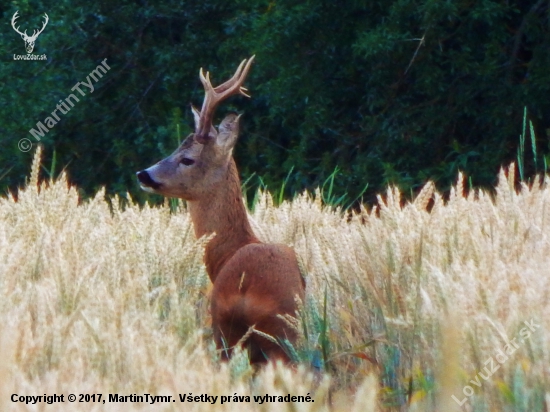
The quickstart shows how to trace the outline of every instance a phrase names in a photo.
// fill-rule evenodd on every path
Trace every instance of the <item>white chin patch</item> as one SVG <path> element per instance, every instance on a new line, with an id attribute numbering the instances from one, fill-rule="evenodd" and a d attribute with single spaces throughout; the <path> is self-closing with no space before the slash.
<path id="1" fill-rule="evenodd" d="M 152 193 L 156 193 L 154 189 L 150 187 L 146 186 L 145 186 L 142 184 L 140 184 L 141 189 L 147 192 Z"/>

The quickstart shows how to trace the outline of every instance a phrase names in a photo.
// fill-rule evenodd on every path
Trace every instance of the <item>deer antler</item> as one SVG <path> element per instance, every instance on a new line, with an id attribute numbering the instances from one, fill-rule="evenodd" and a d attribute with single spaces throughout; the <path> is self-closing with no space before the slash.
<path id="1" fill-rule="evenodd" d="M 24 33 L 20 32 L 16 26 L 15 27 L 16 19 L 20 16 L 16 15 L 18 14 L 18 11 L 16 11 L 16 12 L 13 16 L 11 22 L 13 28 L 16 32 L 22 36 L 23 36 L 27 37 L 26 33 L 26 29 Z"/>
<path id="2" fill-rule="evenodd" d="M 49 18 L 47 14 L 45 13 L 44 12 L 45 20 L 46 21 L 44 21 L 41 29 L 37 31 L 38 30 L 34 30 L 33 33 L 34 34 L 30 37 L 33 39 L 36 39 L 40 33 L 44 30 L 49 21 Z"/>
<path id="3" fill-rule="evenodd" d="M 199 123 L 195 136 L 195 138 L 198 142 L 203 144 L 207 143 L 210 130 L 212 126 L 213 116 L 219 103 L 231 96 L 239 94 L 250 97 L 247 93 L 247 89 L 241 86 L 245 80 L 255 56 L 253 56 L 249 59 L 244 59 L 239 66 L 232 78 L 220 85 L 214 88 L 210 82 L 209 71 L 205 76 L 202 67 L 200 70 L 200 78 L 205 90 L 205 96 L 200 114 Z"/>
<path id="4" fill-rule="evenodd" d="M 45 13 L 44 12 L 45 21 L 44 21 L 41 29 L 39 30 L 34 30 L 32 36 L 28 36 L 25 29 L 23 33 L 19 31 L 19 29 L 15 26 L 16 22 L 16 19 L 19 18 L 18 14 L 18 10 L 12 17 L 11 23 L 14 30 L 23 37 L 30 40 L 36 40 L 36 39 L 40 33 L 44 30 L 49 21 L 49 16 Z"/>

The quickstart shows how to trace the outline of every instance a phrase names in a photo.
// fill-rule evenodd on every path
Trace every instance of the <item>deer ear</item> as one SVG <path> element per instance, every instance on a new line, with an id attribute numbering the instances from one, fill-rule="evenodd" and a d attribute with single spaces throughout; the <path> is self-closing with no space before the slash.
<path id="1" fill-rule="evenodd" d="M 193 114 L 195 126 L 195 131 L 197 131 L 198 130 L 200 117 L 200 112 L 194 107 L 196 106 L 191 105 L 191 110 Z"/>
<path id="2" fill-rule="evenodd" d="M 217 145 L 222 147 L 228 151 L 230 151 L 234 146 L 237 140 L 239 133 L 239 123 L 240 115 L 232 114 L 228 114 L 221 123 L 218 128 L 219 132 L 216 139 Z"/>
<path id="3" fill-rule="evenodd" d="M 197 133 L 199 128 L 200 122 L 200 112 L 192 105 L 191 104 L 191 109 L 193 114 L 195 125 L 195 133 Z M 215 139 L 217 135 L 217 132 L 213 126 L 212 125 L 209 134 L 210 139 Z"/>

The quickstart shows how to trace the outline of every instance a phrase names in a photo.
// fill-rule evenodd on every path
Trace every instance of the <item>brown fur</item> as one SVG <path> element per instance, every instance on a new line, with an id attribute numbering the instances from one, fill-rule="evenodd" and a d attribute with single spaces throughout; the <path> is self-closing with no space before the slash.
<path id="1" fill-rule="evenodd" d="M 295 317 L 297 308 L 296 298 L 304 299 L 305 284 L 300 272 L 295 252 L 287 246 L 278 244 L 265 244 L 259 241 L 252 231 L 242 199 L 240 181 L 235 163 L 232 156 L 232 150 L 238 136 L 239 117 L 234 115 L 227 116 L 217 130 L 209 125 L 204 125 L 199 113 L 195 111 L 196 131 L 172 155 L 146 170 L 137 173 L 143 189 L 168 196 L 186 199 L 197 237 L 216 234 L 206 246 L 204 259 L 208 274 L 213 284 L 211 307 L 213 329 L 215 341 L 224 358 L 230 356 L 232 349 L 251 328 L 269 335 L 278 340 L 286 339 L 292 343 L 296 342 L 297 332 L 278 316 L 287 314 Z M 249 350 L 251 363 L 257 363 L 279 359 L 286 362 L 290 359 L 280 345 L 256 333 L 248 334 L 245 345 Z M 209 130 L 209 135 L 196 138 L 200 130 Z M 186 165 L 191 159 L 193 164 Z"/>
<path id="2" fill-rule="evenodd" d="M 266 244 L 260 242 L 252 232 L 240 194 L 240 186 L 234 162 L 231 158 L 226 181 L 206 199 L 188 202 L 197 237 L 215 232 L 216 236 L 206 245 L 205 258 L 208 273 L 213 285 L 211 309 L 215 340 L 220 349 L 224 346 L 232 349 L 251 326 L 276 338 L 285 338 L 294 343 L 296 339 L 296 332 L 275 315 L 288 314 L 295 316 L 297 307 L 295 297 L 303 299 L 305 286 L 299 270 L 294 250 L 284 245 Z M 288 360 L 287 356 L 279 346 L 256 334 L 252 334 L 246 342 L 250 352 L 251 362 L 262 362 L 266 358 Z M 227 356 L 232 350 L 222 352 Z"/>

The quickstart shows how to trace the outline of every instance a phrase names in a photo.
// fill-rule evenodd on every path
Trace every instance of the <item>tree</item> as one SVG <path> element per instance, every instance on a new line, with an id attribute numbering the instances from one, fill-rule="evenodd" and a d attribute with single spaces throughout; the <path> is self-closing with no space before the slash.
<path id="1" fill-rule="evenodd" d="M 17 142 L 24 137 L 34 141 L 28 131 L 48 116 L 64 98 L 106 58 L 110 69 L 43 138 L 46 169 L 66 167 L 73 183 L 79 185 L 85 198 L 105 184 L 109 193 L 130 193 L 141 201 L 149 198 L 135 184 L 134 172 L 169 154 L 192 128 L 189 102 L 201 103 L 203 90 L 197 77 L 199 66 L 211 71 L 215 80 L 230 74 L 242 58 L 258 55 L 248 81 L 253 99 L 237 98 L 219 112 L 234 110 L 244 113 L 241 141 L 237 146 L 236 158 L 244 177 L 257 173 L 272 191 L 280 188 L 286 178 L 287 195 L 322 184 L 338 168 L 335 191 L 353 200 L 369 182 L 368 200 L 390 183 L 398 184 L 405 192 L 414 191 L 429 178 L 445 190 L 460 168 L 473 178 L 474 185 L 490 186 L 500 165 L 514 159 L 525 106 L 537 132 L 538 153 L 549 153 L 550 103 L 547 98 L 550 85 L 548 2 L 399 0 L 389 2 L 373 1 L 203 1 L 181 3 L 171 0 L 148 3 L 98 1 L 93 3 L 62 0 L 53 5 L 41 1 L 0 4 L 0 14 L 6 22 L 19 9 L 21 29 L 39 27 L 44 11 L 51 19 L 35 45 L 35 54 L 47 54 L 48 61 L 11 61 L 12 55 L 24 53 L 22 41 L 15 31 L 5 29 L 0 35 L 8 60 L 0 68 L 0 131 L 3 143 L 0 155 L 0 186 L 13 190 L 24 182 L 31 156 L 18 150 Z M 527 164 L 528 172 L 535 172 L 533 161 Z"/>

